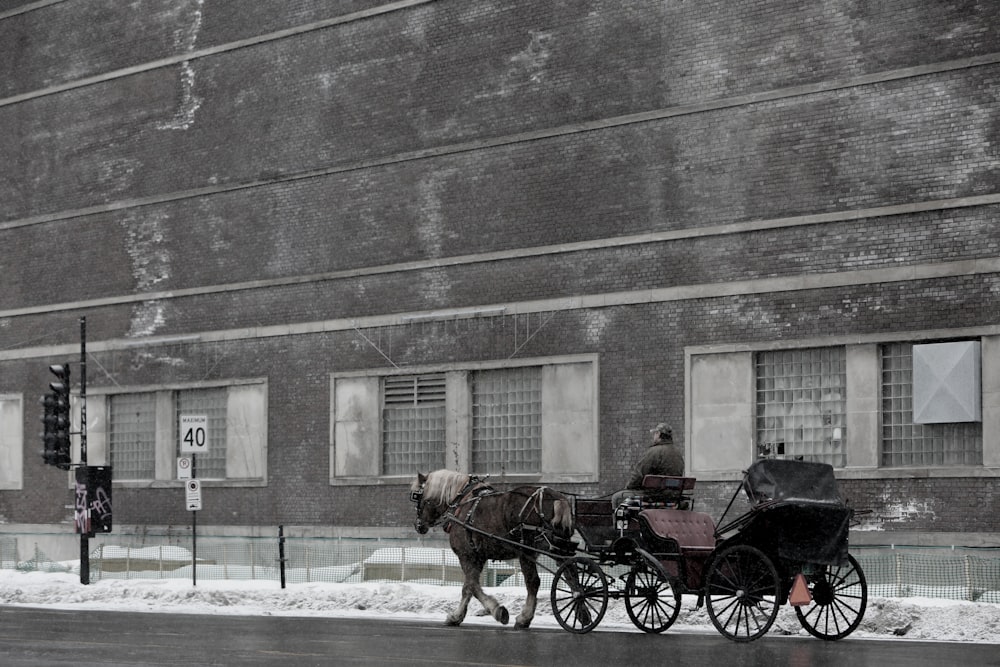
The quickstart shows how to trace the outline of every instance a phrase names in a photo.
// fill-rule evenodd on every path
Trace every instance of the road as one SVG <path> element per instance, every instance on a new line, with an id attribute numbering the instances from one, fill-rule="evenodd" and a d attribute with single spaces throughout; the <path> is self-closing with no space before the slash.
<path id="1" fill-rule="evenodd" d="M 767 636 L 752 644 L 738 645 L 712 633 L 668 632 L 662 635 L 597 630 L 584 636 L 551 629 L 520 631 L 492 625 L 469 625 L 453 629 L 440 623 L 306 617 L 165 614 L 95 611 L 64 611 L 40 608 L 0 606 L 0 663 L 6 667 L 34 667 L 60 665 L 148 666 L 209 665 L 342 665 L 381 666 L 414 665 L 543 667 L 605 665 L 644 665 L 753 667 L 786 665 L 796 667 L 852 666 L 911 667 L 922 665 L 1000 665 L 1000 651 L 996 645 L 853 639 L 831 643 L 815 639 Z"/>

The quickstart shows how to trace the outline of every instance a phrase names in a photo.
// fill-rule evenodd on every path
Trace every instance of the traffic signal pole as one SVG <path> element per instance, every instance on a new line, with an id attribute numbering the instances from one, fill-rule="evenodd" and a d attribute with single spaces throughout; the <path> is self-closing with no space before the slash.
<path id="1" fill-rule="evenodd" d="M 80 444 L 80 464 L 83 470 L 88 472 L 87 453 L 87 423 L 86 400 L 86 317 L 80 317 L 81 357 L 80 363 L 81 367 L 80 393 L 81 417 Z M 88 585 L 90 581 L 89 552 L 89 525 L 85 530 L 81 530 L 80 545 L 80 584 Z M 89 487 L 89 473 L 86 478 Z"/>

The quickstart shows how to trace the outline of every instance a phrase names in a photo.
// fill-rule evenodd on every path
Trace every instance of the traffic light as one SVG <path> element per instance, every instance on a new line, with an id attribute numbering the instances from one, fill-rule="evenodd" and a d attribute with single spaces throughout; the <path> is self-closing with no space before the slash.
<path id="1" fill-rule="evenodd" d="M 69 364 L 63 365 L 52 365 L 48 368 L 58 379 L 50 383 L 51 392 L 42 396 L 43 412 L 42 420 L 44 425 L 43 440 L 43 459 L 46 464 L 54 465 L 64 470 L 69 470 L 71 466 L 70 439 L 70 371 Z"/>

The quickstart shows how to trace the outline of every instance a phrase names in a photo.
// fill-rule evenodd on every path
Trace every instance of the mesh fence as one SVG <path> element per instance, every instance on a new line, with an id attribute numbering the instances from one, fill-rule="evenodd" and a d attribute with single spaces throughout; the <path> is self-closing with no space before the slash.
<path id="1" fill-rule="evenodd" d="M 180 578 L 248 580 L 281 581 L 281 549 L 284 553 L 285 580 L 288 584 L 314 582 L 343 583 L 403 581 L 436 585 L 460 586 L 463 578 L 457 557 L 444 544 L 440 547 L 412 540 L 299 537 L 285 536 L 283 546 L 276 537 L 239 537 L 197 536 L 197 570 L 194 574 L 191 539 L 147 534 L 135 537 L 108 535 L 91 539 L 90 580 Z M 853 546 L 851 550 L 867 579 L 870 597 L 928 597 L 1000 603 L 1000 548 L 938 548 Z M 78 561 L 53 561 L 38 547 L 37 536 L 20 534 L 0 537 L 0 565 L 6 569 L 54 571 L 78 571 Z M 524 586 L 517 562 L 489 561 L 480 580 L 484 586 Z M 540 560 L 543 591 L 551 586 L 552 574 L 558 564 L 544 555 Z"/>
<path id="2" fill-rule="evenodd" d="M 933 597 L 999 603 L 1000 599 L 1000 549 L 966 548 L 942 548 L 936 549 L 897 547 L 890 549 L 874 547 L 853 547 L 850 552 L 858 561 L 867 579 L 870 595 L 889 597 Z"/>

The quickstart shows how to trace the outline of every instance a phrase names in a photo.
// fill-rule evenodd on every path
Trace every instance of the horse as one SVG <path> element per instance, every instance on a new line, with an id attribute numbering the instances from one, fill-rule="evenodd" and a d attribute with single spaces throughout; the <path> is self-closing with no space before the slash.
<path id="1" fill-rule="evenodd" d="M 574 527 L 572 505 L 565 495 L 543 486 L 521 486 L 505 492 L 498 492 L 476 476 L 442 469 L 426 474 L 419 473 L 411 488 L 411 499 L 416 505 L 415 530 L 424 535 L 433 526 L 441 524 L 449 536 L 449 544 L 459 560 L 464 576 L 460 603 L 446 618 L 446 625 L 457 626 L 463 622 L 471 599 L 475 597 L 495 620 L 505 625 L 509 622 L 508 610 L 484 592 L 480 584 L 480 576 L 487 560 L 518 560 L 527 591 L 524 607 L 515 620 L 515 628 L 528 629 L 534 617 L 540 580 L 537 569 L 539 551 L 569 550 Z"/>

